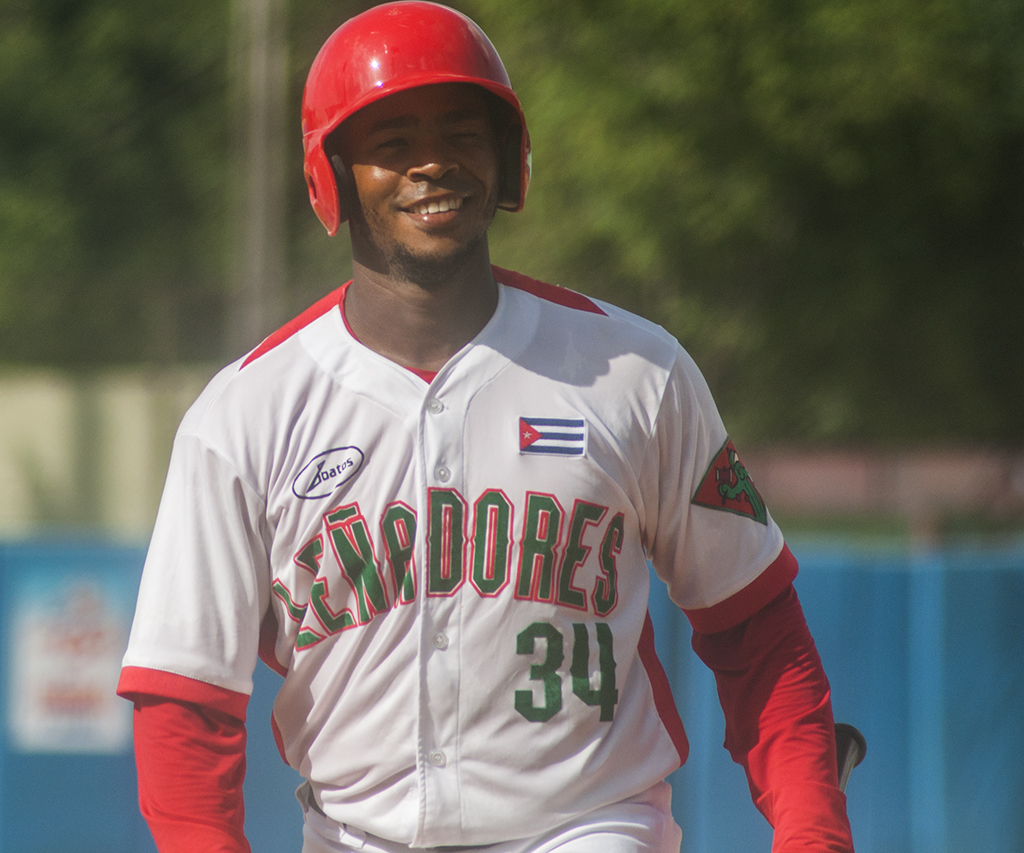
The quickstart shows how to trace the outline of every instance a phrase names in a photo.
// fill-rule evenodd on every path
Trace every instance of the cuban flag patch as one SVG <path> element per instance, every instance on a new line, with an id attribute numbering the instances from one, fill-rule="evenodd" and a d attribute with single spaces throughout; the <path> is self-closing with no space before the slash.
<path id="1" fill-rule="evenodd" d="M 582 457 L 586 455 L 587 435 L 586 421 L 582 418 L 559 418 L 519 417 L 519 446 L 521 454 L 532 454 L 569 457 Z"/>

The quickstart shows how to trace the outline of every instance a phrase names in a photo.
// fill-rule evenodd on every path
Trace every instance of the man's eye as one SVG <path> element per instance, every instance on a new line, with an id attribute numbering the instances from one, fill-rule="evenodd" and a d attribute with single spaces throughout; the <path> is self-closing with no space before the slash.
<path id="1" fill-rule="evenodd" d="M 462 131 L 458 131 L 453 134 L 454 139 L 461 142 L 472 143 L 478 142 L 483 139 L 484 135 L 480 130 L 463 130 Z"/>

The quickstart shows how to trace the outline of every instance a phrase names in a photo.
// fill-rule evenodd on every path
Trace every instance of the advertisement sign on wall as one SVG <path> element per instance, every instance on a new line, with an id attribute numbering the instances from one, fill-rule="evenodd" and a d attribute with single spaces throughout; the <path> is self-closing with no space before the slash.
<path id="1" fill-rule="evenodd" d="M 94 567 L 51 568 L 8 578 L 7 603 L 8 740 L 12 749 L 25 752 L 120 753 L 131 747 L 131 705 L 114 695 L 130 624 L 136 577 Z"/>

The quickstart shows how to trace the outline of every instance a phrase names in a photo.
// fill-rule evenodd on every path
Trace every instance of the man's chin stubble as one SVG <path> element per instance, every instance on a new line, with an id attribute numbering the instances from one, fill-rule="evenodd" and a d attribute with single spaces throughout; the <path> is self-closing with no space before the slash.
<path id="1" fill-rule="evenodd" d="M 392 246 L 387 254 L 387 261 L 392 275 L 427 288 L 439 286 L 457 276 L 474 258 L 478 257 L 482 246 L 486 252 L 486 233 L 455 252 L 441 255 L 419 254 L 412 253 L 403 245 Z"/>

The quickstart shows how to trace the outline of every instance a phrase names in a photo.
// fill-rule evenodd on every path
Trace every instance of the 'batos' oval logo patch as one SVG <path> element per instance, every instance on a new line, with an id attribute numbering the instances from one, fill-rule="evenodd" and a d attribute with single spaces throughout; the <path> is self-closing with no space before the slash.
<path id="1" fill-rule="evenodd" d="M 342 447 L 328 450 L 317 455 L 302 469 L 293 481 L 292 488 L 293 494 L 300 499 L 317 499 L 330 496 L 339 486 L 352 478 L 361 468 L 364 457 L 363 451 L 355 447 Z"/>

